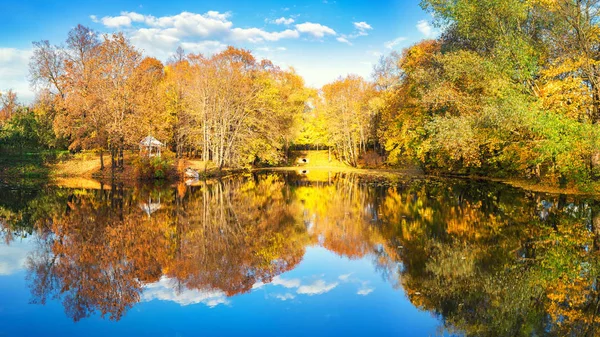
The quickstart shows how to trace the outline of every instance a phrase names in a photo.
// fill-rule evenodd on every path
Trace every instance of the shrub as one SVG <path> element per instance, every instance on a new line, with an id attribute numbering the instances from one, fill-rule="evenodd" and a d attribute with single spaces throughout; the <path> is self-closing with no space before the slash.
<path id="1" fill-rule="evenodd" d="M 153 157 L 141 156 L 134 160 L 135 173 L 138 178 L 143 180 L 160 179 L 166 179 L 175 175 L 175 170 L 173 166 L 173 154 L 169 152 L 164 152 L 161 157 Z"/>

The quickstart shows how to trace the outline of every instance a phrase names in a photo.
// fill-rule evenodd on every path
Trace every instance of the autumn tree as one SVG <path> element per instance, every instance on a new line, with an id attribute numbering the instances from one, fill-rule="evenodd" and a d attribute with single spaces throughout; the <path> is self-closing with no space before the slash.
<path id="1" fill-rule="evenodd" d="M 351 75 L 347 77 L 336 81 L 323 87 L 323 103 L 322 107 L 326 116 L 325 119 L 329 130 L 328 135 L 332 144 L 333 144 L 340 159 L 345 162 L 356 167 L 360 155 L 366 152 L 368 142 L 371 140 L 370 137 L 371 120 L 373 113 L 368 103 L 373 94 L 373 88 L 372 84 L 357 76 Z"/>
<path id="2" fill-rule="evenodd" d="M 98 45 L 96 59 L 97 65 L 93 70 L 93 85 L 94 95 L 97 99 L 96 108 L 106 120 L 105 125 L 107 141 L 107 145 L 111 152 L 112 169 L 116 166 L 123 169 L 123 151 L 125 146 L 139 143 L 139 138 L 132 138 L 128 133 L 132 130 L 128 125 L 135 115 L 145 113 L 134 105 L 137 87 L 141 84 L 136 81 L 135 72 L 141 61 L 141 55 L 129 42 L 122 33 L 104 36 L 104 41 Z M 143 91 L 136 94 L 142 95 Z M 146 87 L 143 89 L 153 89 Z"/>
<path id="3" fill-rule="evenodd" d="M 10 89 L 4 93 L 0 92 L 0 125 L 7 120 L 11 118 L 16 111 L 18 107 L 17 94 L 11 89 Z"/>
<path id="4" fill-rule="evenodd" d="M 277 163 L 281 160 L 284 149 L 292 138 L 292 131 L 298 117 L 304 110 L 307 96 L 302 79 L 292 71 L 286 71 L 274 66 L 269 60 L 257 61 L 248 50 L 230 48 L 209 58 L 199 55 L 189 55 L 168 65 L 165 78 L 166 94 L 166 107 L 173 130 L 174 144 L 179 157 L 185 152 L 198 153 L 204 161 L 213 161 L 217 167 L 245 165 L 258 162 Z"/>

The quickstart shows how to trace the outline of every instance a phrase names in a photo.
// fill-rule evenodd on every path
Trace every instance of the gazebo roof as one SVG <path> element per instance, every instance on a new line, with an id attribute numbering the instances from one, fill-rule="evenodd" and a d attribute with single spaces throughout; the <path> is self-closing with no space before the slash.
<path id="1" fill-rule="evenodd" d="M 149 147 L 162 147 L 165 145 L 159 141 L 155 138 L 151 136 L 147 136 L 140 142 L 140 146 Z"/>

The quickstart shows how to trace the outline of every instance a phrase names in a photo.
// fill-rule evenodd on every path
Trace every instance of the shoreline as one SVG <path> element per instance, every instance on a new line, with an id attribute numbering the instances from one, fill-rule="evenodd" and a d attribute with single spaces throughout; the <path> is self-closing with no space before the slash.
<path id="1" fill-rule="evenodd" d="M 96 189 L 109 187 L 112 182 L 124 183 L 126 186 L 147 183 L 160 183 L 175 184 L 186 180 L 183 172 L 188 166 L 200 172 L 200 181 L 208 179 L 218 179 L 233 175 L 246 173 L 270 171 L 275 172 L 295 172 L 309 176 L 311 171 L 316 172 L 350 173 L 359 175 L 388 178 L 425 179 L 454 179 L 495 182 L 504 184 L 527 191 L 554 194 L 563 194 L 585 196 L 599 196 L 600 192 L 590 192 L 571 187 L 562 188 L 541 182 L 534 182 L 521 178 L 499 178 L 470 175 L 462 175 L 442 174 L 438 175 L 426 174 L 416 166 L 412 166 L 401 168 L 357 168 L 339 165 L 339 163 L 328 164 L 323 162 L 307 165 L 244 168 L 219 170 L 215 167 L 208 166 L 209 168 L 205 170 L 206 163 L 195 159 L 179 159 L 174 161 L 173 166 L 175 174 L 170 178 L 162 180 L 141 180 L 136 178 L 131 163 L 132 153 L 126 154 L 126 164 L 123 171 L 116 172 L 115 177 L 111 175 L 110 167 L 105 167 L 104 171 L 100 171 L 100 156 L 94 153 L 84 152 L 75 155 L 58 163 L 46 164 L 39 168 L 46 171 L 45 175 L 31 175 L 26 170 L 18 174 L 0 174 L 0 180 L 8 181 L 15 180 L 27 180 L 48 182 L 53 185 L 71 188 L 85 188 Z"/>
<path id="2" fill-rule="evenodd" d="M 327 167 L 311 167 L 288 166 L 284 167 L 269 167 L 216 171 L 209 171 L 209 174 L 203 175 L 198 179 L 199 182 L 210 180 L 226 178 L 233 175 L 266 172 L 290 172 L 309 171 L 307 177 L 312 172 L 346 173 L 389 179 L 399 178 L 406 180 L 422 179 L 437 180 L 455 179 L 505 184 L 514 188 L 537 193 L 560 194 L 595 197 L 600 195 L 600 193 L 587 192 L 571 188 L 562 188 L 536 183 L 531 183 L 523 179 L 505 179 L 475 176 L 430 175 L 415 172 L 411 169 L 374 169 Z M 121 183 L 127 186 L 133 186 L 141 184 L 165 184 L 174 185 L 187 181 L 182 175 L 175 179 L 153 180 L 141 180 L 131 177 L 119 177 L 112 180 L 102 176 L 62 176 L 54 175 L 47 178 L 23 178 L 46 182 L 51 185 L 66 188 L 101 189 L 110 189 L 111 184 L 115 182 Z M 1 180 L 15 177 L 0 176 Z"/>

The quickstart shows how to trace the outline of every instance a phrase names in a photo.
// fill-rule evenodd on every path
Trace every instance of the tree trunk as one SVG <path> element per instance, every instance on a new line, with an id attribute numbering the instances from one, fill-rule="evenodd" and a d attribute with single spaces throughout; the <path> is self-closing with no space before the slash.
<path id="1" fill-rule="evenodd" d="M 105 166 L 104 165 L 103 150 L 101 147 L 100 152 L 100 158 L 101 170 L 104 170 Z"/>
<path id="2" fill-rule="evenodd" d="M 289 164 L 289 142 L 287 136 L 285 139 L 285 159 L 286 165 Z"/>
<path id="3" fill-rule="evenodd" d="M 124 167 L 124 161 L 123 146 L 120 146 L 119 153 L 119 167 L 122 171 Z"/>
<path id="4" fill-rule="evenodd" d="M 597 125 L 600 121 L 600 93 L 598 92 L 600 88 L 597 88 L 592 85 L 593 99 L 593 112 L 592 123 Z M 590 160 L 590 174 L 595 181 L 597 178 L 597 172 L 596 174 L 597 169 L 600 165 L 600 150 L 594 147 Z"/>
<path id="5" fill-rule="evenodd" d="M 115 157 L 115 149 L 112 145 L 110 149 L 111 153 L 111 174 L 114 176 L 116 166 Z"/>

